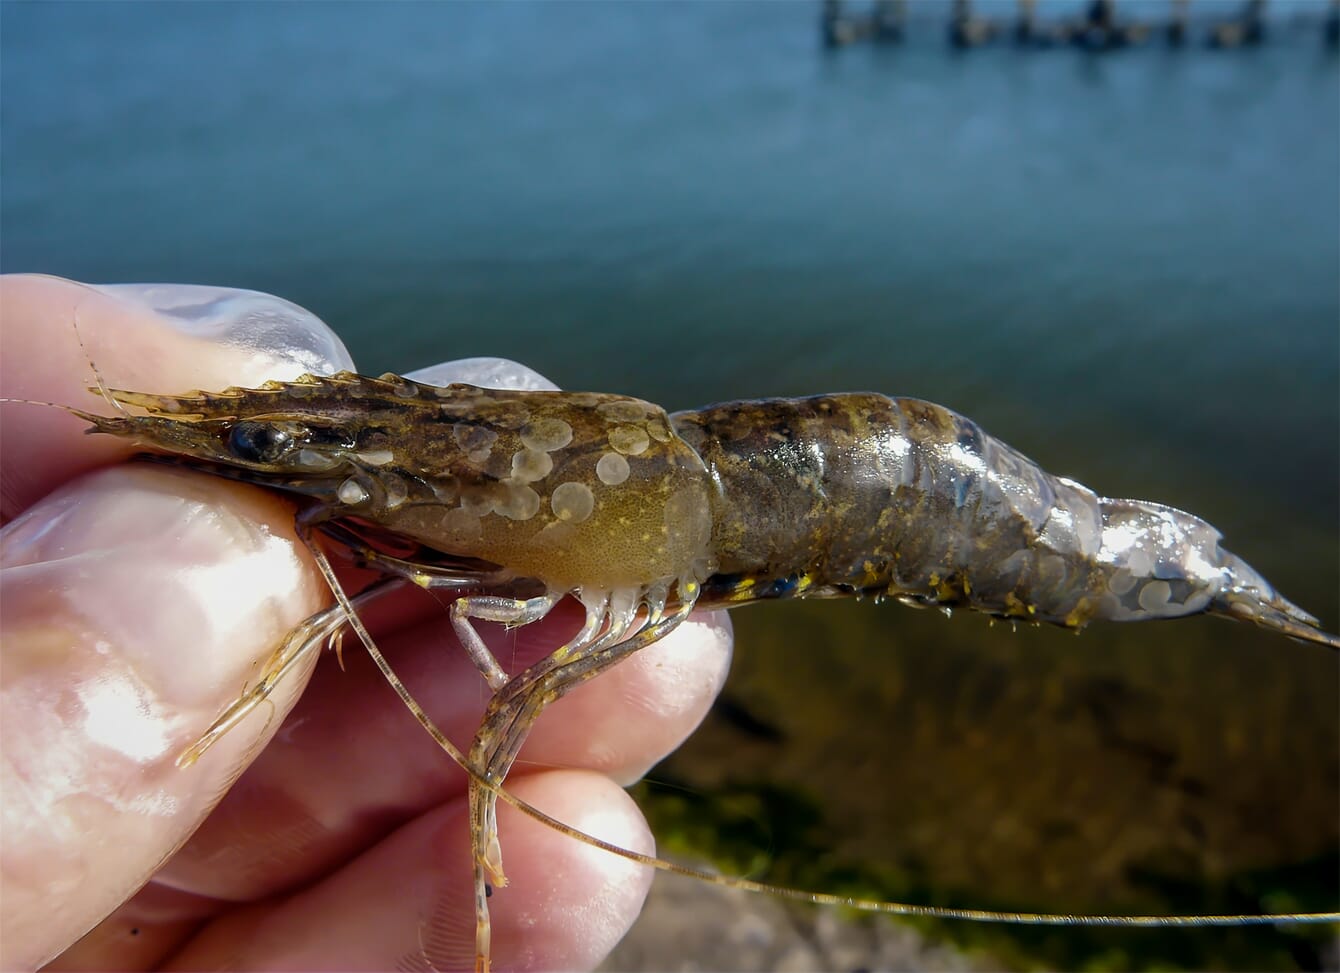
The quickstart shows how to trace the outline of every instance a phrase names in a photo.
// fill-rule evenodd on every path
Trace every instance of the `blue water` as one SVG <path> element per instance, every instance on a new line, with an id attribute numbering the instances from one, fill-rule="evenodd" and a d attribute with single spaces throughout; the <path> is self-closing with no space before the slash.
<path id="1" fill-rule="evenodd" d="M 1207 515 L 1247 557 L 1336 629 L 1340 609 L 1340 57 L 1322 50 L 1313 3 L 1275 4 L 1269 43 L 1257 50 L 1020 51 L 1006 45 L 955 55 L 943 44 L 944 5 L 919 5 L 908 44 L 828 52 L 819 47 L 817 4 L 0 4 L 0 267 L 99 281 L 182 280 L 267 289 L 315 310 L 342 334 L 364 371 L 405 370 L 450 357 L 489 354 L 522 359 L 566 387 L 629 392 L 678 408 L 734 397 L 866 388 L 927 397 L 959 409 L 1048 466 L 1111 494 L 1154 497 Z M 1302 773 L 1334 773 L 1325 747 Z M 1273 681 L 1304 651 L 1282 648 Z M 1192 12 L 1206 18 L 1232 9 L 1197 2 Z M 1309 833 L 1330 835 L 1324 808 Z M 1042 2 L 1045 18 L 1077 8 Z M 1314 685 L 1316 667 L 1293 677 Z"/>
<path id="2" fill-rule="evenodd" d="M 1322 51 L 1316 32 L 1280 24 L 1266 49 L 1236 52 L 1135 50 L 1100 58 L 1069 50 L 1023 53 L 1005 46 L 954 57 L 924 6 L 911 44 L 823 52 L 811 5 L 4 5 L 0 90 L 0 221 L 5 271 L 39 270 L 95 280 L 186 279 L 269 289 L 313 308 L 341 331 L 365 370 L 406 369 L 456 354 L 500 353 L 528 361 L 567 386 L 632 391 L 676 407 L 724 397 L 859 387 L 922 395 L 959 407 L 1052 463 L 1119 445 L 1138 466 L 1158 468 L 1137 447 L 1148 436 L 1239 470 L 1242 448 L 1277 437 L 1281 419 L 1309 426 L 1294 473 L 1319 506 L 1335 506 L 1340 238 L 1340 62 Z M 1130 467 L 1098 460 L 1094 476 Z"/>

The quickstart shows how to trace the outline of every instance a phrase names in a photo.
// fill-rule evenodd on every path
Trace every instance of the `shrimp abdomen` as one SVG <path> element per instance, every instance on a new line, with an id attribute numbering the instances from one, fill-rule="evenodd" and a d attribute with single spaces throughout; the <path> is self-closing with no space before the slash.
<path id="1" fill-rule="evenodd" d="M 720 404 L 671 416 L 676 431 L 699 453 L 718 485 L 713 542 L 719 573 L 705 585 L 705 597 L 729 603 L 769 597 L 843 594 L 889 596 L 922 603 L 965 606 L 992 614 L 1080 627 L 1092 619 L 1137 620 L 1210 612 L 1248 618 L 1287 634 L 1336 647 L 1340 641 L 1315 629 L 1316 621 L 1277 595 L 1254 570 L 1219 546 L 1219 532 L 1198 518 L 1156 503 L 1103 498 L 1080 483 L 1052 475 L 963 416 L 928 402 L 867 392 Z"/>

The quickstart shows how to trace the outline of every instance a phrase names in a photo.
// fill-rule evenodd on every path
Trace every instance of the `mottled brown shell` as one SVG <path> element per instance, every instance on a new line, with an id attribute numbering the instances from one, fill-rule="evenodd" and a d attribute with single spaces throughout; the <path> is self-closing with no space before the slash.
<path id="1" fill-rule="evenodd" d="M 453 385 L 405 416 L 404 441 L 416 444 L 411 457 L 396 447 L 381 474 L 412 463 L 436 493 L 436 503 L 404 503 L 379 515 L 378 523 L 440 549 L 499 563 L 519 575 L 539 578 L 556 591 L 587 587 L 607 590 L 704 575 L 707 570 L 711 527 L 708 476 L 699 456 L 672 432 L 664 409 L 641 400 L 614 395 L 543 392 L 504 392 Z"/>

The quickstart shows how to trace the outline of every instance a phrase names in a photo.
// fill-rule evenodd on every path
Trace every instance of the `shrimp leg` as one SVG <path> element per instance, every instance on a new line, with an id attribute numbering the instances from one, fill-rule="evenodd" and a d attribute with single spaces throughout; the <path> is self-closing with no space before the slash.
<path id="1" fill-rule="evenodd" d="M 471 828 L 475 857 L 475 893 L 478 935 L 487 933 L 487 900 L 492 886 L 506 886 L 496 822 L 497 787 L 503 782 L 536 720 L 547 705 L 628 656 L 663 637 L 688 617 L 696 600 L 696 583 L 680 586 L 686 595 L 670 614 L 664 614 L 664 596 L 653 592 L 649 604 L 629 603 L 627 599 L 613 599 L 616 603 L 608 608 L 602 599 L 588 604 L 587 622 L 573 640 L 513 679 L 491 700 L 468 756 L 469 763 L 482 780 L 470 779 Z M 633 617 L 644 606 L 647 612 L 640 625 L 632 630 Z M 481 955 L 488 955 L 488 939 L 476 943 Z"/>
<path id="2" fill-rule="evenodd" d="M 541 620 L 559 599 L 559 595 L 547 595 L 529 599 L 520 599 L 497 596 L 466 594 L 454 601 L 450 610 L 451 623 L 468 655 L 494 693 L 509 681 L 506 673 L 468 620 L 472 618 L 518 626 Z M 378 551 L 353 532 L 334 524 L 322 524 L 321 530 L 347 548 L 359 564 L 375 568 L 406 579 L 427 590 L 442 588 L 468 591 L 486 587 L 493 579 L 486 573 L 413 561 Z"/>
<path id="3" fill-rule="evenodd" d="M 583 592 L 582 599 L 587 611 L 586 622 L 574 638 L 517 676 L 491 699 L 469 754 L 470 763 L 489 783 L 501 784 L 543 707 L 585 680 L 671 631 L 692 609 L 699 589 L 695 581 L 680 584 L 685 597 L 670 616 L 665 616 L 666 589 L 658 584 L 645 591 L 622 591 L 611 594 Z M 481 844 L 476 848 L 478 858 L 498 886 L 507 884 L 496 849 L 495 793 L 481 788 L 476 815 L 481 825 Z M 640 623 L 633 627 L 639 613 L 645 611 Z"/>
<path id="4" fill-rule="evenodd" d="M 257 684 L 246 690 L 219 715 L 201 737 L 177 758 L 177 765 L 182 768 L 192 765 L 221 738 L 268 698 L 278 684 L 326 641 L 335 638 L 348 619 L 345 607 L 338 603 L 311 616 L 291 630 L 266 663 Z M 403 583 L 399 578 L 385 578 L 375 582 L 349 600 L 350 605 L 356 607 L 367 604 Z"/>
<path id="5" fill-rule="evenodd" d="M 508 677 L 470 622 L 470 618 L 501 623 L 514 627 L 526 625 L 544 618 L 562 596 L 557 594 L 546 595 L 529 599 L 516 599 L 493 596 L 463 596 L 452 604 L 450 612 L 451 623 L 466 652 L 484 676 L 491 690 L 496 694 L 508 683 Z"/>

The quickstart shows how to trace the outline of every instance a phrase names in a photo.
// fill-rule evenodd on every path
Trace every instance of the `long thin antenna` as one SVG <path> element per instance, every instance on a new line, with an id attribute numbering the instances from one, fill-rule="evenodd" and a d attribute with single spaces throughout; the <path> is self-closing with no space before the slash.
<path id="1" fill-rule="evenodd" d="M 105 401 L 117 412 L 123 416 L 131 418 L 130 414 L 124 407 L 111 393 L 110 389 L 106 384 L 84 342 L 78 324 L 78 314 L 82 301 L 74 307 L 72 314 L 72 325 L 77 342 L 93 374 L 97 389 Z"/>
<path id="2" fill-rule="evenodd" d="M 543 812 L 473 770 L 463 754 L 434 723 L 393 670 L 358 617 L 326 557 L 303 530 L 303 535 L 324 577 L 378 669 L 419 724 L 450 757 L 478 786 L 493 792 L 501 800 L 532 819 L 571 838 L 637 864 L 719 886 L 767 894 L 790 900 L 877 913 L 1005 924 L 1061 926 L 1142 927 L 1178 927 L 1340 923 L 1340 912 L 1287 913 L 1274 915 L 1252 914 L 1137 916 L 1030 913 L 967 909 L 889 902 L 793 889 L 709 872 L 629 850 L 579 830 Z"/>

